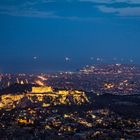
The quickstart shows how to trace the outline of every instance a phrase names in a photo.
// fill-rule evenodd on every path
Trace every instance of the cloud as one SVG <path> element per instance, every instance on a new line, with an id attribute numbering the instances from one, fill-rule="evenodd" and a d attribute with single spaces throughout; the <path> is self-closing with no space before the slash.
<path id="1" fill-rule="evenodd" d="M 78 0 L 82 2 L 86 2 L 99 3 L 112 3 L 112 0 Z"/>
<path id="2" fill-rule="evenodd" d="M 0 0 L 0 14 L 8 15 L 13 16 L 28 17 L 47 18 L 67 19 L 73 20 L 90 19 L 97 17 L 107 17 L 111 15 L 114 16 L 140 16 L 140 0 L 58 0 L 30 0 L 21 0 L 23 1 L 15 0 Z"/>
<path id="3" fill-rule="evenodd" d="M 48 11 L 40 10 L 39 8 L 35 7 L 39 4 L 54 2 L 54 0 L 39 0 L 33 1 L 27 0 L 25 1 L 17 4 L 13 2 L 12 4 L 4 4 L 0 6 L 0 14 L 2 14 L 14 16 L 32 17 L 48 18 L 57 18 L 57 17 L 54 13 L 56 12 L 52 11 Z"/>
<path id="4" fill-rule="evenodd" d="M 114 13 L 115 15 L 122 16 L 140 16 L 140 8 L 138 7 L 134 7 L 120 8 L 115 8 L 103 6 L 98 6 L 99 10 L 105 13 Z"/>
<path id="5" fill-rule="evenodd" d="M 125 3 L 136 4 L 140 4 L 140 0 L 78 0 L 82 2 L 87 2 L 100 3 L 109 3 L 107 4 L 112 3 Z"/>
<path id="6" fill-rule="evenodd" d="M 0 14 L 12 16 L 23 17 L 28 17 L 39 18 L 43 18 L 60 19 L 77 20 L 82 20 L 84 19 L 80 17 L 75 15 L 66 16 L 57 14 L 57 12 L 60 12 L 54 9 L 50 10 L 46 10 L 46 8 L 45 10 L 46 6 L 42 10 L 39 6 L 38 8 L 38 4 L 42 6 L 42 4 L 46 4 L 56 2 L 53 0 L 38 0 L 34 2 L 30 1 L 27 1 L 23 3 L 16 5 L 12 4 L 14 5 L 1 5 L 0 8 Z M 87 20 L 91 20 L 91 18 L 87 18 Z"/>
<path id="7" fill-rule="evenodd" d="M 129 16 L 133 17 L 131 16 L 135 17 L 138 16 L 136 17 L 140 16 L 140 0 L 80 0 L 78 1 L 84 2 L 88 2 L 93 3 L 93 6 L 97 8 L 100 12 L 108 14 L 112 14 L 114 16 Z"/>

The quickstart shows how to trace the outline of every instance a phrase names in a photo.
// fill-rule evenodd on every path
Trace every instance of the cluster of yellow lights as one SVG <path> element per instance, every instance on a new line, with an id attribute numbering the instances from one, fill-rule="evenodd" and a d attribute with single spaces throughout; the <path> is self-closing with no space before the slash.
<path id="1" fill-rule="evenodd" d="M 33 124 L 34 122 L 32 120 L 28 119 L 29 120 L 25 119 L 17 119 L 17 122 L 23 124 Z"/>
<path id="2" fill-rule="evenodd" d="M 105 89 L 111 89 L 115 87 L 115 85 L 111 83 L 107 83 L 104 85 Z"/>
<path id="3" fill-rule="evenodd" d="M 32 93 L 44 93 L 53 92 L 53 91 L 52 87 L 42 86 L 40 87 L 32 87 Z"/>
<path id="4" fill-rule="evenodd" d="M 45 86 L 44 80 L 45 81 L 48 79 L 46 77 L 42 76 L 38 76 L 37 78 L 39 79 L 35 80 L 35 84 L 39 85 L 40 86 Z"/>
<path id="5" fill-rule="evenodd" d="M 35 83 L 40 86 L 45 86 L 44 82 L 40 80 L 36 80 Z"/>
<path id="6" fill-rule="evenodd" d="M 13 95 L 10 94 L 6 95 L 2 95 L 1 98 L 0 104 L 0 108 L 4 108 L 6 104 L 7 109 L 8 108 L 14 108 L 15 107 L 15 103 L 14 105 L 13 101 L 17 103 L 18 104 L 20 100 L 25 96 L 23 95 Z"/>

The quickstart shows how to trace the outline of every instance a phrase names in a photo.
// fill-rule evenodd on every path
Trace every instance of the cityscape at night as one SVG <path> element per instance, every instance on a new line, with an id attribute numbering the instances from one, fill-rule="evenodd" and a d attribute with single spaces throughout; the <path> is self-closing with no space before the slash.
<path id="1" fill-rule="evenodd" d="M 0 0 L 0 140 L 140 140 L 140 49 L 140 0 Z"/>

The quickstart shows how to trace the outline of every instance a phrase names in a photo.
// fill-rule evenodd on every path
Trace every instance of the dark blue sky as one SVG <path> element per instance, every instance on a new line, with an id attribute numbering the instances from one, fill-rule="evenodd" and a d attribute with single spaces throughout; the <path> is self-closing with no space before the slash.
<path id="1" fill-rule="evenodd" d="M 117 62 L 128 63 L 132 58 L 134 63 L 140 63 L 140 0 L 0 0 L 0 72 L 27 72 L 50 71 L 76 69 L 86 64 L 95 63 L 97 58 L 103 58 L 103 63 L 112 62 L 112 58 L 117 58 Z M 70 60 L 66 61 L 66 57 L 70 58 Z"/>

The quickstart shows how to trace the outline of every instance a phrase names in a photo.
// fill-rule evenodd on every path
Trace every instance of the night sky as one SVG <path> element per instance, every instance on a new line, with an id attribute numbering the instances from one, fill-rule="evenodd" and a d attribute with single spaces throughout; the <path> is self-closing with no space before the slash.
<path id="1" fill-rule="evenodd" d="M 87 64 L 98 63 L 130 63 L 128 62 L 140 64 L 140 0 L 0 0 L 0 72 L 43 72 L 65 70 L 75 70 Z M 97 58 L 101 58 L 102 62 L 97 62 Z"/>

